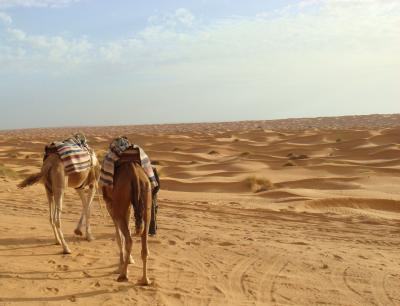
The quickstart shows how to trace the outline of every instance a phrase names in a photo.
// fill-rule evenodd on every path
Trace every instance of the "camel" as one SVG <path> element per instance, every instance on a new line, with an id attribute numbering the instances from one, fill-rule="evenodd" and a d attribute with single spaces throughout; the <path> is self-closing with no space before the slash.
<path id="1" fill-rule="evenodd" d="M 150 281 L 147 276 L 147 259 L 149 254 L 148 247 L 148 234 L 150 222 L 152 201 L 151 194 L 151 184 L 148 178 L 140 164 L 140 160 L 137 162 L 122 159 L 115 164 L 114 181 L 113 187 L 107 186 L 102 186 L 103 196 L 106 203 L 107 209 L 115 225 L 117 242 L 120 251 L 119 272 L 118 282 L 128 281 L 128 264 L 134 260 L 131 258 L 132 242 L 131 234 L 129 229 L 130 209 L 132 203 L 136 211 L 135 216 L 138 219 L 135 236 L 141 236 L 141 241 L 142 247 L 141 252 L 141 256 L 143 264 L 143 274 L 142 278 L 138 283 L 142 285 L 149 285 Z"/>
<path id="2" fill-rule="evenodd" d="M 52 152 L 47 155 L 43 162 L 41 171 L 28 177 L 17 186 L 20 188 L 24 188 L 40 182 L 44 183 L 49 205 L 50 223 L 54 233 L 56 244 L 62 246 L 64 255 L 72 253 L 64 238 L 61 228 L 61 217 L 63 197 L 66 188 L 70 187 L 75 189 L 81 199 L 83 208 L 80 219 L 74 232 L 77 235 L 82 236 L 81 228 L 84 221 L 86 225 L 86 238 L 89 242 L 94 239 L 90 226 L 90 208 L 95 194 L 98 187 L 98 181 L 100 173 L 100 165 L 94 153 L 91 153 L 92 165 L 89 169 L 77 173 L 66 174 L 62 160 L 56 152 Z M 86 196 L 85 192 L 85 187 L 89 188 Z"/>

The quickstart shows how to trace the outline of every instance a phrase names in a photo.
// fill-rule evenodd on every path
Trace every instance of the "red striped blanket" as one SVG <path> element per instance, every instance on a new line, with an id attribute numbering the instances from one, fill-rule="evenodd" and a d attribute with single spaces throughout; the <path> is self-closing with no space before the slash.
<path id="1" fill-rule="evenodd" d="M 54 143 L 57 149 L 57 152 L 61 159 L 63 163 L 66 173 L 69 174 L 83 171 L 91 167 L 92 163 L 91 155 L 88 148 L 83 147 L 70 140 L 67 140 L 63 142 L 56 142 Z"/>
<path id="2" fill-rule="evenodd" d="M 103 162 L 100 175 L 100 183 L 106 186 L 113 186 L 114 170 L 114 165 L 117 160 L 119 160 L 121 154 L 128 149 L 131 148 L 139 149 L 141 165 L 153 186 L 157 186 L 157 181 L 154 174 L 150 159 L 143 149 L 137 145 L 131 144 L 125 136 L 114 139 L 110 145 L 109 150 L 104 159 Z"/>

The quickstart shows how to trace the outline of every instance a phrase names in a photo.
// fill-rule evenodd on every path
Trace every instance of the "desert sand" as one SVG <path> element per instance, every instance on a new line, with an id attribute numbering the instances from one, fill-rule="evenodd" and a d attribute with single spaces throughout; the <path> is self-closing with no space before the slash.
<path id="1" fill-rule="evenodd" d="M 361 116 L 220 123 L 107 127 L 54 128 L 0 131 L 0 305 L 233 305 L 400 305 L 400 115 Z M 125 135 L 145 149 L 160 171 L 162 188 L 159 197 L 159 230 L 157 236 L 150 238 L 149 275 L 153 285 L 142 288 L 135 283 L 141 276 L 140 243 L 135 237 L 133 251 L 136 263 L 129 266 L 129 283 L 116 283 L 118 254 L 113 225 L 104 207 L 96 198 L 92 211 L 94 241 L 88 242 L 72 233 L 81 211 L 80 200 L 73 190 L 67 190 L 62 217 L 64 233 L 73 253 L 69 255 L 60 255 L 60 247 L 56 246 L 48 219 L 48 207 L 43 186 L 37 185 L 20 191 L 15 185 L 25 176 L 40 170 L 44 145 L 55 140 L 61 140 L 78 130 L 86 134 L 92 147 L 102 157 L 112 137 Z"/>

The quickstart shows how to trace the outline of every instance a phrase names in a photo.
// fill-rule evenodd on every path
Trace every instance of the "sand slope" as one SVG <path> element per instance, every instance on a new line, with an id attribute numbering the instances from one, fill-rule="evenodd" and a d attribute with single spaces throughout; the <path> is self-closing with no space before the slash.
<path id="1" fill-rule="evenodd" d="M 61 139 L 76 129 L 40 129 L 0 132 L 0 305 L 62 305 L 66 304 L 97 305 L 400 305 L 400 158 L 400 115 L 374 115 L 362 116 L 227 123 L 154 126 L 79 128 L 88 135 L 90 143 L 101 156 L 112 137 L 123 134 L 142 146 L 159 167 L 163 186 L 160 194 L 159 235 L 150 239 L 150 277 L 154 284 L 146 288 L 135 285 L 141 273 L 139 240 L 135 240 L 134 249 L 135 264 L 130 266 L 130 283 L 117 283 L 115 272 L 118 256 L 111 220 L 95 201 L 93 211 L 93 231 L 96 241 L 88 242 L 71 234 L 80 214 L 80 202 L 73 190 L 67 191 L 63 213 L 63 230 L 74 254 L 60 255 L 60 248 L 54 245 L 48 218 L 48 209 L 43 188 L 39 185 L 25 190 L 17 190 L 16 184 L 22 176 L 39 170 L 44 143 Z"/>

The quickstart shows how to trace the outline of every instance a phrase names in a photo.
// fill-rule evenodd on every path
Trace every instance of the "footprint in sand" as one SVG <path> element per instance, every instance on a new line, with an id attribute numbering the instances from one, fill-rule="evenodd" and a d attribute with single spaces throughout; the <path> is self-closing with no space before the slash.
<path id="1" fill-rule="evenodd" d="M 67 265 L 57 265 L 57 269 L 63 271 L 68 271 L 69 270 L 69 266 Z"/>
<path id="2" fill-rule="evenodd" d="M 221 246 L 230 246 L 234 245 L 234 243 L 226 242 L 222 242 L 218 244 Z"/>
<path id="3" fill-rule="evenodd" d="M 336 260 L 341 261 L 344 259 L 340 256 L 335 254 L 333 256 Z"/>
<path id="4" fill-rule="evenodd" d="M 47 287 L 46 290 L 57 294 L 59 291 L 59 289 L 57 288 Z"/>

